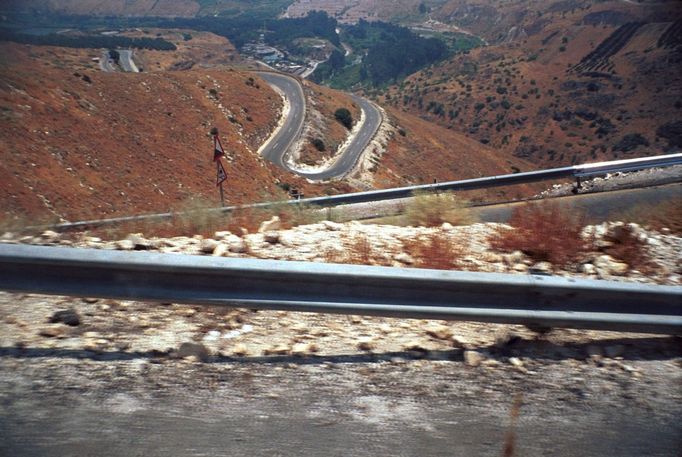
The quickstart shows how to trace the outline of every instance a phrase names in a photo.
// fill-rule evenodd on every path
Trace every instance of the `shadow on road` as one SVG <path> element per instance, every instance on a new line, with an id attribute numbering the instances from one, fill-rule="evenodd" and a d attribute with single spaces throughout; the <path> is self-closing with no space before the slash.
<path id="1" fill-rule="evenodd" d="M 588 359 L 590 354 L 605 354 L 625 360 L 665 360 L 682 356 L 682 337 L 666 337 L 616 338 L 589 342 L 557 344 L 543 339 L 529 340 L 514 338 L 502 344 L 479 347 L 475 349 L 493 360 L 514 356 L 543 361 L 559 361 L 569 359 Z M 276 364 L 293 363 L 310 365 L 328 363 L 357 363 L 390 362 L 398 360 L 416 360 L 463 361 L 464 349 L 457 349 L 432 351 L 418 350 L 371 353 L 323 355 L 278 355 L 237 357 L 218 355 L 210 356 L 204 363 Z M 48 348 L 14 347 L 0 347 L 0 357 L 25 359 L 38 358 L 61 358 L 84 359 L 99 361 L 124 361 L 138 359 L 148 359 L 152 361 L 172 360 L 178 358 L 174 352 L 152 351 L 137 352 L 131 351 L 100 351 Z"/>

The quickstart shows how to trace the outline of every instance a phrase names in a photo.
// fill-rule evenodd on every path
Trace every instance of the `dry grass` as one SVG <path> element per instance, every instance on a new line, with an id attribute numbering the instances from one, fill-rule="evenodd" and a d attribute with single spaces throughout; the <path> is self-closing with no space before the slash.
<path id="1" fill-rule="evenodd" d="M 345 263 L 364 265 L 369 265 L 372 263 L 373 253 L 372 245 L 366 235 L 362 234 L 357 234 L 347 243 L 348 247 L 347 255 Z"/>
<path id="2" fill-rule="evenodd" d="M 35 216 L 31 217 L 26 215 L 20 214 L 14 215 L 2 214 L 3 218 L 0 218 L 0 235 L 7 232 L 12 233 L 30 235 L 38 234 L 45 230 L 45 227 L 59 223 L 59 218 L 53 215 L 47 214 L 40 216 Z"/>
<path id="3" fill-rule="evenodd" d="M 406 208 L 406 215 L 407 219 L 411 225 L 429 227 L 438 226 L 446 222 L 456 225 L 467 225 L 474 222 L 474 218 L 464 202 L 453 194 L 448 192 L 442 193 L 416 193 Z"/>
<path id="4" fill-rule="evenodd" d="M 523 396 L 520 392 L 515 397 L 510 412 L 510 422 L 509 427 L 506 433 L 504 446 L 502 455 L 505 457 L 514 457 L 516 445 L 516 428 L 522 404 Z"/>
<path id="5" fill-rule="evenodd" d="M 261 214 L 253 209 L 246 208 L 235 210 L 230 213 L 223 230 L 227 230 L 237 235 L 242 235 L 242 228 L 251 233 L 256 232 L 258 229 L 261 222 L 265 220 Z"/>
<path id="6" fill-rule="evenodd" d="M 404 251 L 410 255 L 415 261 L 414 267 L 422 268 L 448 270 L 458 267 L 465 252 L 463 243 L 452 240 L 445 234 L 441 232 L 437 232 L 423 237 L 404 239 L 402 241 Z"/>
<path id="7" fill-rule="evenodd" d="M 584 217 L 574 211 L 552 202 L 535 204 L 528 204 L 514 208 L 509 223 L 512 229 L 501 229 L 489 239 L 492 249 L 505 252 L 521 251 L 536 261 L 547 261 L 559 266 L 565 266 L 578 260 L 589 248 L 589 243 L 582 238 L 581 233 L 584 226 Z"/>
<path id="8" fill-rule="evenodd" d="M 226 214 L 216 210 L 213 202 L 199 198 L 190 198 L 182 203 L 174 213 L 173 222 L 173 226 L 177 235 L 185 235 L 190 236 L 195 235 L 212 236 L 215 231 L 224 229 L 228 218 Z"/>
<path id="9" fill-rule="evenodd" d="M 266 210 L 262 210 L 264 220 L 268 220 L 273 216 L 279 216 L 281 223 L 281 227 L 284 229 L 292 228 L 301 225 L 313 224 L 322 220 L 324 216 L 318 211 L 308 206 L 299 204 L 298 205 L 280 204 L 272 207 Z"/>

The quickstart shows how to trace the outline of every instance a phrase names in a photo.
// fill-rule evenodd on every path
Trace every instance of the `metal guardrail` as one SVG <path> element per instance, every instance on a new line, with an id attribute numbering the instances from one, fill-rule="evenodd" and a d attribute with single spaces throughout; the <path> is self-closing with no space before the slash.
<path id="1" fill-rule="evenodd" d="M 582 165 L 472 179 L 363 192 L 353 193 L 324 197 L 317 197 L 302 199 L 260 203 L 211 209 L 211 211 L 228 213 L 238 209 L 258 209 L 281 205 L 307 205 L 323 207 L 330 207 L 347 204 L 389 200 L 410 197 L 416 192 L 443 191 L 459 191 L 537 182 L 555 179 L 602 176 L 611 173 L 641 170 L 649 168 L 682 165 L 682 153 L 667 155 Z M 58 231 L 81 230 L 128 223 L 133 223 L 152 220 L 170 220 L 181 213 L 163 213 L 74 222 L 42 227 Z"/>
<path id="2" fill-rule="evenodd" d="M 280 310 L 472 321 L 672 334 L 682 334 L 682 287 L 648 285 L 542 276 L 463 272 L 245 259 L 154 253 L 4 244 L 0 244 L 0 288 L 9 291 L 211 305 L 221 305 Z"/>

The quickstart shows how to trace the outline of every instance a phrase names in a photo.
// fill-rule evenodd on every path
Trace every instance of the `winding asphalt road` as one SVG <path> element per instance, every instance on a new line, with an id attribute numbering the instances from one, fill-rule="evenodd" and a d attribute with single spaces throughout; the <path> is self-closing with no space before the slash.
<path id="1" fill-rule="evenodd" d="M 139 70 L 132 59 L 133 50 L 119 50 L 120 58 L 119 62 L 121 66 L 125 72 L 139 72 Z"/>
<path id="2" fill-rule="evenodd" d="M 103 72 L 113 72 L 116 70 L 113 66 L 113 61 L 110 59 L 108 50 L 104 50 L 100 58 L 100 67 Z"/>
<path id="3" fill-rule="evenodd" d="M 341 177 L 350 172 L 357 163 L 362 153 L 371 141 L 381 124 L 382 120 L 381 114 L 377 107 L 366 99 L 351 94 L 354 101 L 359 104 L 365 116 L 364 122 L 355 136 L 345 149 L 330 167 L 322 171 L 311 172 L 294 169 L 286 164 L 285 157 L 290 148 L 300 136 L 303 129 L 306 105 L 303 90 L 297 80 L 289 76 L 275 73 L 259 72 L 259 76 L 271 85 L 279 89 L 286 97 L 290 106 L 289 113 L 282 126 L 262 149 L 261 153 L 263 157 L 277 165 L 299 175 L 312 180 L 327 180 Z"/>
<path id="4" fill-rule="evenodd" d="M 288 101 L 289 105 L 289 112 L 282 125 L 268 141 L 261 151 L 261 155 L 266 159 L 280 167 L 292 171 L 286 164 L 284 160 L 287 151 L 299 137 L 302 132 L 306 109 L 305 98 L 301 85 L 292 77 L 281 74 L 266 72 L 259 72 L 258 75 L 269 84 L 278 89 L 284 94 Z"/>
<path id="5" fill-rule="evenodd" d="M 134 62 L 132 58 L 133 50 L 119 50 L 119 64 L 123 71 L 128 72 L 138 72 L 140 71 Z M 112 61 L 109 56 L 109 50 L 104 50 L 100 58 L 100 67 L 102 71 L 107 72 L 115 72 L 116 70 Z"/>

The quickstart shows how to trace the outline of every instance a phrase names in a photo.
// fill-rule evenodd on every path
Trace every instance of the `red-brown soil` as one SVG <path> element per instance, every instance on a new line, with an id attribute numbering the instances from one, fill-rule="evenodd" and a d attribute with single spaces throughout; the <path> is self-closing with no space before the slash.
<path id="1" fill-rule="evenodd" d="M 141 49 L 135 52 L 135 59 L 147 72 L 152 71 L 185 70 L 238 64 L 242 63 L 242 59 L 233 45 L 223 37 L 211 33 L 186 30 L 145 29 L 141 31 L 126 32 L 124 36 L 137 37 L 158 37 L 176 44 L 177 50 L 172 52 Z"/>
<path id="2" fill-rule="evenodd" d="M 16 8 L 20 7 L 26 10 L 41 10 L 64 14 L 87 15 L 117 16 L 194 17 L 201 9 L 199 2 L 192 0 L 165 0 L 161 1 L 155 0 L 9 0 L 10 4 Z"/>
<path id="3" fill-rule="evenodd" d="M 9 63 L 0 69 L 0 157 L 0 211 L 3 219 L 19 217 L 27 224 L 48 219 L 77 220 L 183 209 L 191 199 L 212 205 L 218 205 L 210 128 L 217 125 L 230 160 L 226 162 L 228 177 L 224 192 L 228 203 L 247 203 L 286 196 L 281 188 L 296 188 L 308 196 L 332 194 L 357 190 L 344 181 L 313 184 L 275 167 L 257 156 L 256 151 L 274 128 L 282 99 L 255 75 L 221 66 L 203 70 L 201 53 L 187 47 L 163 57 L 161 70 L 135 74 L 102 72 L 92 58 L 101 56 L 101 51 L 0 43 L 0 59 Z M 396 134 L 388 144 L 375 180 L 379 187 L 472 177 L 510 172 L 512 166 L 527 169 L 523 161 L 499 159 L 493 150 L 444 128 L 395 111 L 393 120 L 408 132 L 406 137 Z M 348 107 L 357 119 L 360 112 L 347 95 L 306 82 L 310 102 L 321 114 L 317 124 L 326 145 L 340 144 L 346 136 L 346 130 L 332 116 L 337 107 Z M 229 48 L 227 41 L 197 33 L 194 46 L 213 45 Z M 189 56 L 199 64 L 187 71 L 160 71 Z"/>
<path id="4" fill-rule="evenodd" d="M 424 184 L 474 178 L 506 174 L 534 169 L 534 165 L 516 157 L 504 156 L 493 149 L 461 134 L 393 108 L 388 108 L 387 113 L 391 122 L 395 124 L 399 133 L 395 134 L 388 143 L 387 151 L 381 158 L 375 174 L 375 187 L 384 188 L 413 184 Z M 516 195 L 528 190 L 528 186 L 517 186 L 502 193 L 496 190 L 486 193 L 488 196 L 497 194 L 509 196 Z M 472 193 L 468 198 L 476 198 Z"/>

